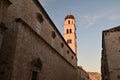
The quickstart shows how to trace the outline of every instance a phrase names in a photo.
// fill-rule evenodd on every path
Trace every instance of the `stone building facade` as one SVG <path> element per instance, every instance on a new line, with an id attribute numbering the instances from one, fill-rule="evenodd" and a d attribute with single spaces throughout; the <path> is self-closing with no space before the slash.
<path id="1" fill-rule="evenodd" d="M 101 80 L 101 74 L 97 72 L 87 72 L 89 75 L 90 80 Z"/>
<path id="2" fill-rule="evenodd" d="M 120 26 L 117 27 L 103 31 L 102 38 L 102 49 L 103 47 L 102 51 L 101 66 L 102 80 L 119 80 L 120 78 Z"/>
<path id="3" fill-rule="evenodd" d="M 78 66 L 78 77 L 77 75 L 78 79 L 79 80 L 90 80 L 89 75 L 82 67 Z"/>
<path id="4" fill-rule="evenodd" d="M 38 0 L 0 0 L 0 31 L 1 29 L 1 23 L 4 24 L 7 29 L 4 34 L 4 35 L 3 39 L 0 33 L 0 40 L 2 39 L 2 42 L 0 50 L 0 80 L 77 80 L 77 57 L 73 50 L 69 47 L 64 39 L 44 9 L 41 5 Z"/>

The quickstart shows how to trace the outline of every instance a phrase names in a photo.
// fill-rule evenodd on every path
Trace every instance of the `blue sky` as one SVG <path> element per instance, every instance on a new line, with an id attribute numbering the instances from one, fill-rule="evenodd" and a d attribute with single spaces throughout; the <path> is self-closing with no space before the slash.
<path id="1" fill-rule="evenodd" d="M 58 29 L 61 33 L 62 35 L 63 33 L 63 31 L 64 19 L 67 14 L 69 14 L 69 13 L 74 15 L 76 21 L 77 35 L 77 46 L 78 64 L 83 67 L 86 71 L 91 71 L 100 72 L 101 62 L 100 63 L 101 58 L 102 42 L 102 31 L 120 25 L 120 0 L 40 0 L 41 3 L 52 20 Z"/>

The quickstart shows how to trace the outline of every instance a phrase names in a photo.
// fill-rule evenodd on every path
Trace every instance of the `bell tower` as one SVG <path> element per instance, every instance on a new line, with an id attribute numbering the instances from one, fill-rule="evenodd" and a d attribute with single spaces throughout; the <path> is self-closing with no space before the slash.
<path id="1" fill-rule="evenodd" d="M 65 17 L 64 22 L 64 38 L 65 40 L 71 48 L 75 54 L 77 54 L 77 50 L 76 39 L 76 32 L 75 19 L 73 15 L 69 14 Z"/>

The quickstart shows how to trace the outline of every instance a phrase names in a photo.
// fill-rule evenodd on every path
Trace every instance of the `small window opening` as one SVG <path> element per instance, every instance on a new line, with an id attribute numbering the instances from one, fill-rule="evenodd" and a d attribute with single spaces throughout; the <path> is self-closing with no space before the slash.
<path id="1" fill-rule="evenodd" d="M 52 32 L 52 38 L 54 39 L 56 36 L 55 32 L 53 30 Z"/>
<path id="2" fill-rule="evenodd" d="M 72 55 L 72 60 L 74 58 Z"/>
<path id="3" fill-rule="evenodd" d="M 69 54 L 69 51 L 67 49 L 67 54 Z"/>
<path id="4" fill-rule="evenodd" d="M 37 13 L 37 18 L 41 24 L 43 22 L 43 18 L 41 14 L 39 13 Z"/>
<path id="5" fill-rule="evenodd" d="M 118 75 L 117 78 L 120 79 L 120 75 Z"/>
<path id="6" fill-rule="evenodd" d="M 68 20 L 68 24 L 70 24 L 70 20 Z"/>
<path id="7" fill-rule="evenodd" d="M 61 42 L 61 48 L 65 47 L 64 46 L 63 42 L 62 44 Z"/>
<path id="8" fill-rule="evenodd" d="M 67 32 L 68 35 L 69 32 L 68 28 L 66 32 Z"/>
<path id="9" fill-rule="evenodd" d="M 72 43 L 72 41 L 73 40 L 69 39 L 68 38 L 67 43 Z"/>
<path id="10" fill-rule="evenodd" d="M 72 29 L 70 29 L 70 33 L 72 33 Z"/>
<path id="11" fill-rule="evenodd" d="M 120 50 L 119 51 L 120 53 Z"/>

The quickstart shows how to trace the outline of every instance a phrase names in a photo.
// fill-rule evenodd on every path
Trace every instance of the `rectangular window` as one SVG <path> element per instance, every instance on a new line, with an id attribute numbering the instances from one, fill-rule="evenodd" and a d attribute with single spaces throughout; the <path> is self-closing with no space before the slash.
<path id="1" fill-rule="evenodd" d="M 55 32 L 53 30 L 52 32 L 52 38 L 54 39 L 56 36 Z"/>
<path id="2" fill-rule="evenodd" d="M 36 26 L 36 30 L 39 35 L 40 33 L 40 31 L 41 23 L 37 20 Z"/>
<path id="3" fill-rule="evenodd" d="M 36 28 L 37 33 L 40 34 L 41 29 L 41 25 L 43 21 L 43 18 L 41 14 L 39 13 L 37 13 L 37 17 Z"/>
<path id="4" fill-rule="evenodd" d="M 72 33 L 72 29 L 70 29 L 70 33 Z"/>
<path id="5" fill-rule="evenodd" d="M 69 39 L 67 41 L 68 45 L 70 43 L 72 43 L 72 41 L 73 40 Z"/>
<path id="6" fill-rule="evenodd" d="M 37 80 L 38 73 L 36 71 L 32 71 L 32 80 Z"/>

